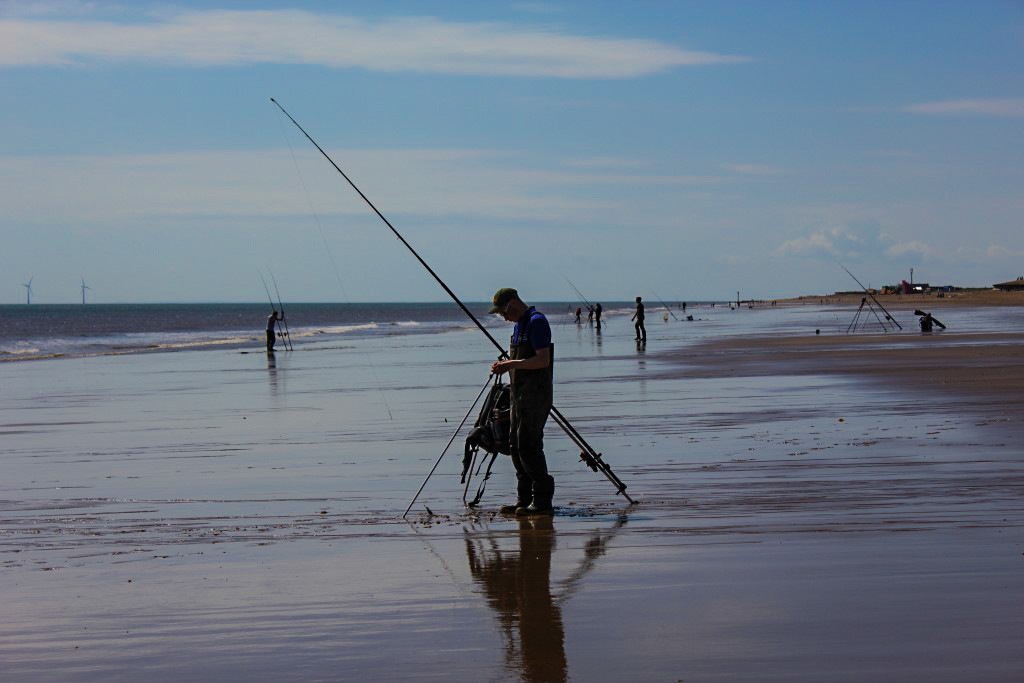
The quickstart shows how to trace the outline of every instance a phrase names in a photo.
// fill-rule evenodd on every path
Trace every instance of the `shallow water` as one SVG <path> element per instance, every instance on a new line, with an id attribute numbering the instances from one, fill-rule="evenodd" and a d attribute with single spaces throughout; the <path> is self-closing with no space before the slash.
<path id="1" fill-rule="evenodd" d="M 1 680 L 421 680 L 462 678 L 472 680 L 1018 680 L 1023 673 L 1024 459 L 1017 432 L 995 412 L 962 411 L 951 396 L 928 404 L 890 387 L 830 376 L 690 377 L 666 374 L 664 350 L 717 336 L 805 329 L 834 313 L 824 308 L 731 311 L 718 307 L 693 323 L 662 323 L 649 313 L 647 348 L 636 348 L 627 318 L 612 316 L 599 338 L 590 327 L 556 323 L 556 404 L 620 475 L 640 504 L 630 508 L 606 480 L 578 463 L 570 443 L 549 423 L 547 452 L 558 486 L 553 523 L 504 520 L 491 512 L 513 491 L 510 463 L 500 458 L 479 513 L 461 508 L 458 438 L 406 523 L 401 513 L 482 386 L 494 353 L 475 330 L 305 342 L 275 356 L 222 350 L 0 364 L 4 478 L 0 484 Z M 1000 314 L 957 310 L 943 321 L 999 328 Z"/>

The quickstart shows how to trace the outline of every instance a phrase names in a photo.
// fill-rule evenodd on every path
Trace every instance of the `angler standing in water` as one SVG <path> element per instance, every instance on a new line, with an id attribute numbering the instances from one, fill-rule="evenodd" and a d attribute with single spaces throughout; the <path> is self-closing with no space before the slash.
<path id="1" fill-rule="evenodd" d="M 631 320 L 635 320 L 636 341 L 646 342 L 646 330 L 644 324 L 645 312 L 641 297 L 637 296 L 635 300 L 636 302 L 636 311 Z"/>
<path id="2" fill-rule="evenodd" d="M 278 321 L 284 320 L 284 315 L 275 309 L 269 317 L 268 316 L 266 331 L 266 345 L 268 354 L 273 354 L 275 349 L 276 333 L 276 326 Z"/>
<path id="3" fill-rule="evenodd" d="M 594 305 L 593 309 L 596 321 L 596 327 L 599 331 L 601 328 L 602 306 L 599 302 Z"/>
<path id="4" fill-rule="evenodd" d="M 494 362 L 490 371 L 498 376 L 509 371 L 511 395 L 510 451 L 517 478 L 517 499 L 514 505 L 503 506 L 500 513 L 520 516 L 553 514 L 554 479 L 549 475 L 543 448 L 544 426 L 552 407 L 553 387 L 553 349 L 550 326 L 545 316 L 523 302 L 514 288 L 501 288 L 494 294 L 490 313 L 500 313 L 506 321 L 515 323 L 509 350 L 509 359 Z"/>

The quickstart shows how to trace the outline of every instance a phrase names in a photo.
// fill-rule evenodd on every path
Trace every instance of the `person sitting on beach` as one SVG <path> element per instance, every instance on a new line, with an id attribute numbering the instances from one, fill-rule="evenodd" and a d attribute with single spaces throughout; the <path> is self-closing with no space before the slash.
<path id="1" fill-rule="evenodd" d="M 646 332 L 644 324 L 644 307 L 641 296 L 637 296 L 635 300 L 636 302 L 636 311 L 631 319 L 631 320 L 635 320 L 636 341 L 646 342 Z"/>
<path id="2" fill-rule="evenodd" d="M 283 312 L 279 312 L 275 309 L 269 317 L 268 316 L 266 331 L 266 345 L 268 353 L 273 353 L 276 340 L 276 326 L 278 321 L 284 320 L 284 316 Z"/>
<path id="3" fill-rule="evenodd" d="M 509 371 L 511 395 L 510 452 L 517 479 L 517 499 L 514 505 L 501 506 L 500 513 L 520 516 L 553 514 L 554 479 L 548 472 L 543 446 L 544 426 L 552 407 L 553 393 L 553 349 L 550 326 L 545 316 L 519 298 L 517 290 L 503 287 L 494 294 L 490 313 L 500 313 L 506 321 L 515 323 L 507 360 L 500 360 L 492 364 L 491 372 L 497 376 Z"/>

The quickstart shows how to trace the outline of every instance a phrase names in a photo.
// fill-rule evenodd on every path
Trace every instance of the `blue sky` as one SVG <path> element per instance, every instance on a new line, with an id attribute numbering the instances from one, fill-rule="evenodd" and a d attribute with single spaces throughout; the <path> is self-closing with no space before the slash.
<path id="1" fill-rule="evenodd" d="M 915 268 L 915 281 L 983 286 L 1024 274 L 1024 5 L 1013 2 L 526 2 L 172 3 L 0 2 L 0 236 L 0 304 L 24 301 L 23 283 L 33 278 L 34 303 L 75 302 L 84 276 L 94 302 L 260 301 L 259 267 L 272 267 L 286 299 L 308 301 L 431 301 L 445 295 L 333 170 L 268 101 L 272 95 L 294 115 L 463 299 L 484 301 L 498 286 L 517 286 L 531 300 L 573 299 L 567 276 L 591 299 L 629 299 L 637 295 L 688 300 L 786 296 L 851 288 L 839 262 L 873 285 L 896 281 Z"/>

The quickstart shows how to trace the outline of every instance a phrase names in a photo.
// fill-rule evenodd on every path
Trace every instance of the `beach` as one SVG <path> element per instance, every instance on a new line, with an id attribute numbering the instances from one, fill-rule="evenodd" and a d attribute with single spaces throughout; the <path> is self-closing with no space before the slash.
<path id="1" fill-rule="evenodd" d="M 516 520 L 494 514 L 514 492 L 511 464 L 500 455 L 479 508 L 464 509 L 459 478 L 463 430 L 406 520 L 401 514 L 483 386 L 495 351 L 477 330 L 446 324 L 428 332 L 314 335 L 269 358 L 256 345 L 0 363 L 4 475 L 0 504 L 0 578 L 4 585 L 0 645 L 0 681 L 266 681 L 403 680 L 586 681 L 1015 681 L 1024 677 L 1024 448 L 1021 441 L 1022 322 L 1017 308 L 985 303 L 949 306 L 938 313 L 948 330 L 920 335 L 910 309 L 948 306 L 948 297 L 893 305 L 904 332 L 843 334 L 860 300 L 829 305 L 810 301 L 736 309 L 690 305 L 694 321 L 661 320 L 663 309 L 648 308 L 648 345 L 636 346 L 627 311 L 611 309 L 602 332 L 554 319 L 556 405 L 627 483 L 634 506 L 580 462 L 571 442 L 549 420 L 545 448 L 557 484 L 554 519 Z M 508 327 L 492 326 L 498 340 L 507 339 Z"/>

